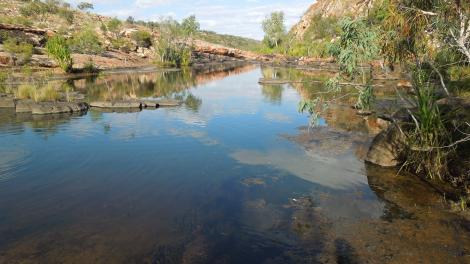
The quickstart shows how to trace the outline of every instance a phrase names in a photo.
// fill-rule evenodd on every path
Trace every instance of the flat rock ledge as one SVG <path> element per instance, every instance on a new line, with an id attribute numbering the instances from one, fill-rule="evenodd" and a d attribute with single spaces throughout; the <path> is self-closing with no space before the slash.
<path id="1" fill-rule="evenodd" d="M 16 113 L 30 113 L 34 115 L 58 114 L 65 113 L 80 113 L 85 112 L 89 109 L 89 105 L 84 102 L 35 102 L 31 100 L 24 100 L 16 99 L 10 96 L 4 95 L 0 95 L 0 108 L 14 108 Z"/>
<path id="2" fill-rule="evenodd" d="M 143 100 L 139 101 L 137 100 L 135 101 L 95 101 L 90 103 L 90 107 L 96 108 L 117 109 L 138 109 L 149 108 L 170 107 L 174 107 L 179 106 L 183 103 L 175 100 Z"/>
<path id="3" fill-rule="evenodd" d="M 79 113 L 86 112 L 89 108 L 87 104 L 82 102 L 77 103 L 73 102 L 42 102 L 40 103 L 36 103 L 31 105 L 31 113 L 34 115 L 60 114 L 65 113 Z"/>
<path id="4" fill-rule="evenodd" d="M 141 109 L 145 107 L 140 101 L 96 101 L 90 103 L 90 107 L 97 108 L 106 108 L 110 109 L 115 108 L 129 108 L 127 109 L 133 108 L 137 108 Z"/>

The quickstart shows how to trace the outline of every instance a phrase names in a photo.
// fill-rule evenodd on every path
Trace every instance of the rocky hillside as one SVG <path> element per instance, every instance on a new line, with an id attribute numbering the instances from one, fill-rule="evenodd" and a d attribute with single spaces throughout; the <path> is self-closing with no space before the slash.
<path id="1" fill-rule="evenodd" d="M 87 11 L 80 10 L 63 1 L 34 1 L 0 0 L 0 66 L 6 67 L 13 66 L 22 66 L 23 62 L 21 57 L 28 57 L 28 62 L 30 66 L 49 67 L 53 68 L 57 66 L 46 54 L 44 47 L 48 37 L 58 34 L 65 37 L 70 43 L 74 63 L 73 67 L 79 69 L 84 67 L 91 61 L 100 69 L 136 67 L 144 66 L 154 62 L 157 52 L 155 44 L 162 40 L 159 23 L 138 21 L 120 21 L 114 18 L 100 15 Z M 229 60 L 253 60 L 264 59 L 258 57 L 253 53 L 241 49 L 257 45 L 257 41 L 239 37 L 222 35 L 211 32 L 200 31 L 194 35 L 195 39 L 190 43 L 195 45 L 194 53 L 210 53 L 209 58 L 218 62 Z M 15 39 L 17 45 L 9 48 L 7 43 L 9 39 Z M 202 54 L 194 54 L 194 58 L 203 58 L 206 63 L 208 56 L 199 56 Z M 27 51 L 28 45 L 34 46 L 32 50 Z"/>
<path id="2" fill-rule="evenodd" d="M 308 10 L 297 24 L 292 28 L 291 33 L 296 39 L 302 39 L 305 34 L 311 26 L 312 21 L 316 18 L 321 17 L 321 18 L 332 17 L 339 17 L 347 15 L 351 15 L 356 16 L 360 14 L 363 14 L 373 6 L 374 0 L 317 0 Z"/>

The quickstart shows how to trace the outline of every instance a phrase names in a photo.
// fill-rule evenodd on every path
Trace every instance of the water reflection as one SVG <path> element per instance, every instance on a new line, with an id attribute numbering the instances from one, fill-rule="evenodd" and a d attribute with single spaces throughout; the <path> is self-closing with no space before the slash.
<path id="1" fill-rule="evenodd" d="M 258 84 L 259 77 L 294 78 L 323 78 L 306 72 L 249 65 L 240 68 L 212 71 L 152 72 L 101 76 L 93 80 L 71 80 L 68 85 L 91 100 L 170 97 L 185 100 L 186 104 L 178 107 L 120 113 L 92 110 L 82 117 L 69 115 L 36 117 L 0 110 L 0 123 L 0 263 L 263 263 L 414 262 L 434 259 L 440 262 L 464 262 L 469 249 L 468 222 L 463 218 L 447 210 L 437 194 L 426 185 L 412 177 L 396 177 L 396 172 L 364 165 L 363 156 L 377 127 L 373 120 L 357 116 L 346 106 L 331 107 L 323 116 L 322 127 L 307 129 L 308 117 L 297 112 L 297 104 L 303 96 L 311 96 L 306 91 L 321 91 L 322 86 L 283 85 L 281 90 L 270 90 Z"/>

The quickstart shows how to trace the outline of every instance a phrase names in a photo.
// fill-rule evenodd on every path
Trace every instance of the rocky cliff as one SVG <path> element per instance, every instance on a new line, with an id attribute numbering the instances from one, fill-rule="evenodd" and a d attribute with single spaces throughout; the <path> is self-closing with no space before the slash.
<path id="1" fill-rule="evenodd" d="M 308 10 L 297 24 L 292 28 L 291 32 L 295 38 L 302 39 L 304 35 L 308 30 L 311 25 L 312 21 L 314 17 L 339 17 L 349 15 L 356 16 L 361 14 L 365 14 L 372 6 L 375 0 L 317 0 Z"/>

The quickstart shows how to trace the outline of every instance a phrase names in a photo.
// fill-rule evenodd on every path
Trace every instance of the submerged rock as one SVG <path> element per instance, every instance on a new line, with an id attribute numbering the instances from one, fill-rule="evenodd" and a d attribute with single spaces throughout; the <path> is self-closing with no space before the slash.
<path id="1" fill-rule="evenodd" d="M 402 163 L 400 156 L 401 151 L 402 151 L 404 146 L 403 141 L 403 137 L 399 130 L 396 126 L 390 126 L 389 128 L 383 131 L 377 135 L 374 139 L 366 157 L 366 161 L 383 167 L 396 167 Z"/>

